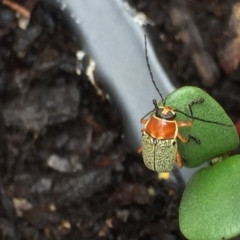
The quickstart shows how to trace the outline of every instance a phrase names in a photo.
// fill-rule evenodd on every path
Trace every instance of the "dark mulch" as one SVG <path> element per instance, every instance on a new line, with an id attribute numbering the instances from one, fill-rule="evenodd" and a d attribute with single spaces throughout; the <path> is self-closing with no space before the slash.
<path id="1" fill-rule="evenodd" d="M 172 0 L 168 1 L 154 0 L 150 5 L 148 0 L 128 0 L 132 5 L 136 7 L 138 11 L 146 13 L 149 18 L 154 21 L 155 25 L 159 32 L 159 51 L 164 57 L 165 61 L 181 85 L 191 85 L 198 86 L 208 91 L 224 108 L 235 123 L 239 118 L 240 92 L 240 68 L 238 67 L 240 60 L 239 49 L 240 51 L 240 21 L 237 14 L 240 8 L 238 1 L 223 1 L 219 0 L 213 1 L 206 0 L 202 1 L 192 0 Z"/>
<path id="2" fill-rule="evenodd" d="M 156 175 L 145 168 L 140 158 L 126 153 L 122 144 L 122 128 L 121 119 L 118 113 L 108 100 L 97 93 L 96 89 L 90 82 L 86 74 L 86 62 L 76 61 L 76 52 L 81 49 L 75 42 L 65 23 L 61 14 L 51 11 L 41 3 L 29 5 L 32 15 L 29 26 L 24 31 L 18 27 L 19 22 L 24 23 L 24 18 L 15 18 L 15 11 L 4 5 L 0 5 L 0 92 L 1 96 L 0 153 L 0 225 L 1 239 L 122 239 L 184 239 L 179 230 L 178 223 L 178 207 L 183 187 L 182 184 L 169 181 L 159 181 Z M 228 22 L 234 1 L 187 1 L 187 7 L 180 1 L 142 1 L 132 1 L 138 10 L 146 12 L 149 17 L 155 21 L 161 37 L 167 62 L 177 79 L 184 85 L 197 85 L 206 89 L 222 104 L 234 121 L 239 118 L 240 88 L 240 73 L 238 67 L 240 56 L 236 56 L 238 33 L 234 18 L 229 28 Z M 195 23 L 185 24 L 190 19 L 174 19 L 174 11 L 184 12 L 188 18 L 193 18 Z M 81 75 L 76 74 L 76 67 L 82 71 Z"/>

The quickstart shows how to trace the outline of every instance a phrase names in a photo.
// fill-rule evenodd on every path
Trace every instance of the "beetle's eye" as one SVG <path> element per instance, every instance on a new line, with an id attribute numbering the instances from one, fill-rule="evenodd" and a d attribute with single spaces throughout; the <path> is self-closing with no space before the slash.
<path id="1" fill-rule="evenodd" d="M 155 115 L 160 118 L 162 118 L 162 113 L 164 109 L 165 108 L 159 107 L 161 108 L 157 108 L 156 111 Z"/>
<path id="2" fill-rule="evenodd" d="M 175 118 L 176 116 L 176 114 L 174 112 L 170 111 L 169 111 L 164 115 L 164 119 L 169 120 L 171 120 Z"/>

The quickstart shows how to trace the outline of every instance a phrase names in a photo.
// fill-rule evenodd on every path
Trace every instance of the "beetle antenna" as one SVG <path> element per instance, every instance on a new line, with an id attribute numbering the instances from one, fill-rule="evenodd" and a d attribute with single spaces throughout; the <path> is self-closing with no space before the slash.
<path id="1" fill-rule="evenodd" d="M 159 94 L 161 98 L 163 105 L 164 107 L 165 105 L 165 100 L 162 95 L 156 84 L 155 80 L 154 80 L 151 68 L 149 62 L 147 48 L 147 38 L 145 33 L 144 35 L 145 51 L 145 56 L 147 64 L 147 65 L 150 75 L 152 82 L 153 83 L 155 88 Z"/>
<path id="2" fill-rule="evenodd" d="M 144 118 L 148 116 L 150 114 L 155 111 L 155 108 L 149 112 L 142 117 L 141 120 L 141 121 L 145 119 Z"/>
<path id="3" fill-rule="evenodd" d="M 215 124 L 229 127 L 233 127 L 233 125 L 226 124 L 219 122 L 215 121 L 207 120 L 200 118 L 189 115 L 177 109 L 174 109 L 175 112 L 178 112 L 186 116 L 195 120 L 198 120 L 203 122 Z"/>

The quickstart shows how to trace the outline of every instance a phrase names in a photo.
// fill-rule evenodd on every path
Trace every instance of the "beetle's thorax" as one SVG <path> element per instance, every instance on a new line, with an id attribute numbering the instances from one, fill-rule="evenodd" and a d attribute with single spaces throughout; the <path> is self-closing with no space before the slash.
<path id="1" fill-rule="evenodd" d="M 169 120 L 163 119 L 158 117 L 154 114 L 148 121 L 145 126 L 145 130 L 152 138 L 163 139 L 169 139 L 176 138 L 178 133 L 178 131 L 177 122 L 174 120 Z"/>

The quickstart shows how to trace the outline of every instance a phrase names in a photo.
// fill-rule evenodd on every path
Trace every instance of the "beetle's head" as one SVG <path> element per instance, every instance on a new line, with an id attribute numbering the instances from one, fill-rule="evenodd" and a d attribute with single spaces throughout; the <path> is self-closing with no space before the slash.
<path id="1" fill-rule="evenodd" d="M 153 103 L 155 107 L 155 113 L 156 117 L 163 119 L 169 120 L 173 120 L 176 116 L 176 114 L 173 108 L 165 106 L 159 107 L 156 100 L 154 98 Z"/>

